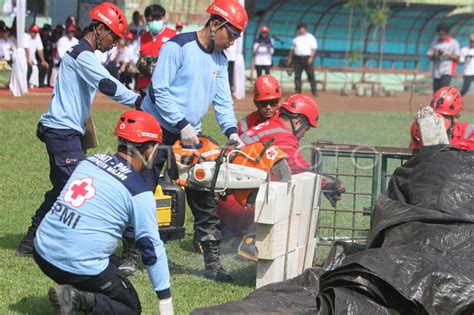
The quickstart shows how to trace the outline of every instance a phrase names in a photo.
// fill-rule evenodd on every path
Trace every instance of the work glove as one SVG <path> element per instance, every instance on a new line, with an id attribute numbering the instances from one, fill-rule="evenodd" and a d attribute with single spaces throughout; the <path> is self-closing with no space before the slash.
<path id="1" fill-rule="evenodd" d="M 199 140 L 197 136 L 197 133 L 192 126 L 188 123 L 180 132 L 180 135 L 182 143 L 186 146 L 192 146 L 198 144 L 199 144 Z"/>
<path id="2" fill-rule="evenodd" d="M 342 200 L 342 196 L 341 194 L 345 192 L 345 188 L 342 183 L 341 183 L 337 181 L 336 182 L 328 183 L 323 187 L 322 188 L 323 193 L 326 198 L 328 199 L 331 204 L 332 208 L 336 208 L 337 201 L 338 201 Z"/>
<path id="3" fill-rule="evenodd" d="M 234 145 L 235 148 L 239 150 L 243 149 L 245 147 L 245 143 L 241 140 L 237 133 L 232 133 L 229 137 L 229 142 Z"/>
<path id="4" fill-rule="evenodd" d="M 171 297 L 169 298 L 160 300 L 159 303 L 158 310 L 159 308 L 159 314 L 162 315 L 172 315 L 174 314 L 174 310 L 172 302 L 172 298 Z"/>

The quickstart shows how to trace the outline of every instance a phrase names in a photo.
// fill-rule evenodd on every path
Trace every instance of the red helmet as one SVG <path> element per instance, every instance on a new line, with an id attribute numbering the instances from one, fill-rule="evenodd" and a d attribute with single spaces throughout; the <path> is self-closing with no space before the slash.
<path id="1" fill-rule="evenodd" d="M 76 26 L 72 25 L 68 25 L 66 28 L 66 33 L 69 32 L 75 32 L 76 30 Z"/>
<path id="2" fill-rule="evenodd" d="M 207 8 L 207 13 L 213 15 L 217 15 L 223 18 L 232 25 L 244 33 L 247 25 L 248 19 L 247 13 L 244 7 L 236 0 L 216 0 Z"/>
<path id="3" fill-rule="evenodd" d="M 129 40 L 134 40 L 134 33 L 130 32 L 127 32 L 125 36 L 126 39 Z"/>
<path id="4" fill-rule="evenodd" d="M 462 96 L 456 88 L 450 86 L 446 86 L 436 91 L 431 102 L 431 106 L 435 111 L 435 112 L 443 115 L 454 116 L 458 116 L 463 109 Z"/>
<path id="5" fill-rule="evenodd" d="M 184 23 L 180 21 L 179 21 L 177 22 L 176 23 L 176 28 L 183 28 L 184 27 Z"/>
<path id="6" fill-rule="evenodd" d="M 29 29 L 30 32 L 34 32 L 37 33 L 41 32 L 41 30 L 38 25 L 34 24 L 32 24 Z"/>
<path id="7" fill-rule="evenodd" d="M 130 110 L 122 114 L 115 129 L 114 135 L 135 143 L 144 143 L 150 141 L 162 143 L 162 130 L 158 121 L 150 114 L 142 111 L 134 110 Z"/>
<path id="8" fill-rule="evenodd" d="M 282 96 L 282 92 L 278 80 L 271 75 L 266 74 L 258 77 L 254 85 L 253 93 L 254 101 L 262 101 L 272 99 L 280 99 Z"/>
<path id="9" fill-rule="evenodd" d="M 119 7 L 109 2 L 103 2 L 95 7 L 89 12 L 89 16 L 92 20 L 101 22 L 105 24 L 112 32 L 120 38 L 124 37 L 127 31 L 128 23 L 126 17 Z"/>
<path id="10" fill-rule="evenodd" d="M 269 30 L 268 25 L 267 27 L 266 25 L 262 27 L 260 31 L 262 33 L 269 33 Z"/>
<path id="11" fill-rule="evenodd" d="M 281 112 L 287 112 L 293 114 L 304 115 L 308 120 L 308 121 L 312 127 L 316 127 L 318 122 L 320 113 L 319 108 L 315 100 L 308 96 L 303 94 L 295 94 L 285 99 L 280 109 Z"/>

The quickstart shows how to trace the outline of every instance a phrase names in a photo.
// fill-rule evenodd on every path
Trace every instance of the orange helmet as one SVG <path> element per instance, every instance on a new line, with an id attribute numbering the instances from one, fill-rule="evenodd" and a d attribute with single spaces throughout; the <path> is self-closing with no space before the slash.
<path id="1" fill-rule="evenodd" d="M 268 25 L 267 27 L 266 25 L 262 27 L 260 31 L 262 33 L 269 33 L 269 30 Z"/>
<path id="2" fill-rule="evenodd" d="M 463 109 L 462 96 L 459 91 L 455 88 L 450 86 L 446 86 L 436 91 L 431 102 L 431 106 L 435 111 L 435 112 L 443 115 L 454 116 L 458 116 Z"/>
<path id="3" fill-rule="evenodd" d="M 120 38 L 124 37 L 127 32 L 128 24 L 126 17 L 119 7 L 109 2 L 104 2 L 94 7 L 89 13 L 89 17 L 95 21 L 101 22 L 107 26 L 112 32 Z"/>
<path id="4" fill-rule="evenodd" d="M 278 80 L 271 75 L 266 74 L 266 75 L 259 76 L 255 82 L 253 92 L 253 97 L 255 102 L 273 99 L 280 99 L 282 96 L 282 92 Z"/>
<path id="5" fill-rule="evenodd" d="M 150 141 L 161 143 L 162 141 L 162 130 L 158 121 L 150 114 L 142 111 L 134 110 L 130 110 L 122 114 L 115 129 L 114 135 L 134 143 L 144 143 Z"/>
<path id="6" fill-rule="evenodd" d="M 30 33 L 31 32 L 39 33 L 41 30 L 38 25 L 34 24 L 32 24 L 29 29 Z"/>
<path id="7" fill-rule="evenodd" d="M 183 28 L 184 27 L 184 23 L 180 21 L 177 21 L 175 27 L 178 28 Z"/>
<path id="8" fill-rule="evenodd" d="M 319 108 L 315 100 L 308 96 L 303 94 L 295 94 L 285 99 L 280 109 L 281 113 L 286 113 L 292 115 L 304 115 L 312 127 L 316 127 L 318 122 L 320 113 Z"/>
<path id="9" fill-rule="evenodd" d="M 216 0 L 207 8 L 207 13 L 213 15 L 217 15 L 225 19 L 229 23 L 244 33 L 247 25 L 248 19 L 247 13 L 244 7 L 236 0 Z"/>

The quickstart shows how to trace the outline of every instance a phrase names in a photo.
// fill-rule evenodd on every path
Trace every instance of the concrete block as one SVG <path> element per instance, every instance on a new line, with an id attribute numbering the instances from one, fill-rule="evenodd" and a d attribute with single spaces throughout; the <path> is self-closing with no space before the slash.
<path id="1" fill-rule="evenodd" d="M 314 186 L 316 174 L 309 172 L 304 172 L 296 175 L 292 175 L 292 182 L 295 186 L 294 191 L 293 214 L 299 214 L 305 211 L 309 211 L 312 207 L 312 202 L 311 198 L 313 195 Z"/>
<path id="2" fill-rule="evenodd" d="M 302 245 L 304 246 L 298 246 L 296 250 L 297 259 L 298 259 L 297 267 L 297 271 L 298 275 L 302 273 L 304 269 L 304 263 L 306 246 Z"/>
<path id="3" fill-rule="evenodd" d="M 285 254 L 287 238 L 287 234 L 289 221 L 288 219 L 273 225 L 269 224 L 256 224 L 256 240 L 255 244 L 257 251 L 257 258 L 262 259 L 274 259 L 280 256 Z"/>
<path id="4" fill-rule="evenodd" d="M 286 273 L 285 280 L 293 278 L 299 275 L 298 270 L 298 253 L 295 249 L 287 254 L 286 261 Z"/>
<path id="5" fill-rule="evenodd" d="M 443 119 L 436 116 L 433 110 L 430 106 L 426 106 L 421 109 L 417 114 L 417 121 L 420 131 L 424 147 L 425 146 L 441 144 L 449 144 L 449 141 Z"/>
<path id="6" fill-rule="evenodd" d="M 288 219 L 291 205 L 291 199 L 288 190 L 288 186 L 286 183 L 276 182 L 270 182 L 268 186 L 268 202 L 265 201 L 266 195 L 267 184 L 262 184 L 257 195 L 255 206 L 255 217 L 254 219 L 256 223 L 269 224 L 274 224 L 286 219 Z"/>
<path id="7" fill-rule="evenodd" d="M 296 250 L 297 245 L 298 241 L 298 233 L 299 223 L 299 219 L 297 215 L 293 215 L 291 219 L 289 235 L 289 239 L 287 252 L 293 251 Z"/>
<path id="8" fill-rule="evenodd" d="M 315 253 L 317 240 L 316 239 L 312 239 L 312 240 L 308 242 L 306 250 L 306 256 L 303 267 L 304 269 L 302 270 L 306 270 L 308 268 L 312 267 L 313 262 Z"/>
<path id="9" fill-rule="evenodd" d="M 257 271 L 256 288 L 259 288 L 265 285 L 285 280 L 284 279 L 285 256 L 281 256 L 273 260 L 265 260 L 259 259 L 257 262 Z"/>

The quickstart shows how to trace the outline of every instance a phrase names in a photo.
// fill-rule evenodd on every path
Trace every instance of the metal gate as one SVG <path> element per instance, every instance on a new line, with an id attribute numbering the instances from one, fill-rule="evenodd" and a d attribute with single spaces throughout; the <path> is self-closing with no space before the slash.
<path id="1" fill-rule="evenodd" d="M 325 176 L 329 181 L 338 180 L 344 184 L 346 191 L 343 195 L 343 199 L 334 209 L 322 194 L 319 203 L 320 207 L 316 235 L 319 239 L 317 252 L 315 256 L 317 263 L 322 261 L 327 255 L 331 246 L 335 240 L 340 240 L 357 243 L 364 244 L 371 225 L 371 217 L 373 208 L 379 193 L 385 192 L 391 175 L 396 168 L 404 164 L 412 155 L 410 150 L 400 148 L 335 144 L 324 142 L 313 143 L 312 161 L 317 172 Z"/>

